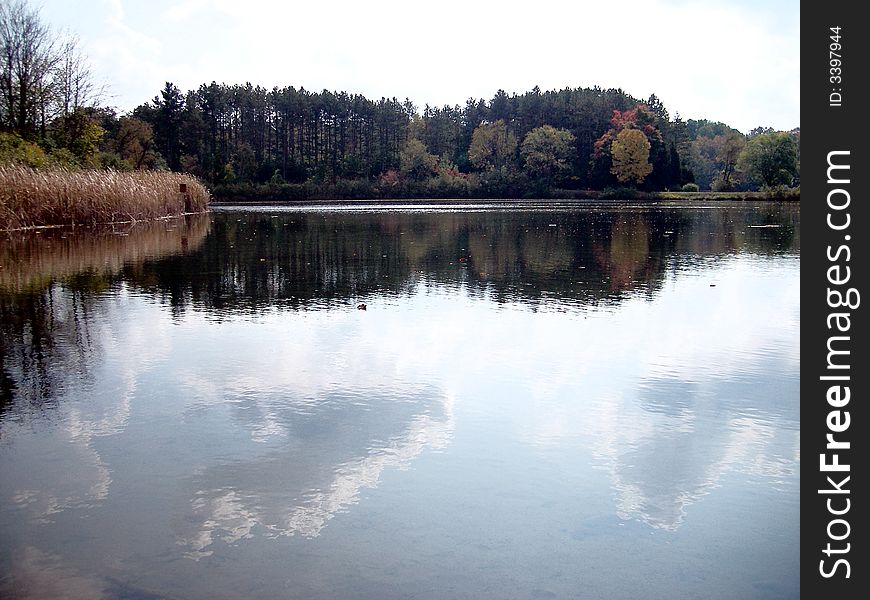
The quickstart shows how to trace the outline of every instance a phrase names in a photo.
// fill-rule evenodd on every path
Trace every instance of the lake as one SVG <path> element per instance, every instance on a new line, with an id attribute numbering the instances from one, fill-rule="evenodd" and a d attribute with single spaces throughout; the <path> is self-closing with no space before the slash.
<path id="1" fill-rule="evenodd" d="M 92 232 L 61 230 L 9 234 L 0 243 L 0 594 L 12 598 L 404 598 L 739 599 L 799 598 L 799 318 L 800 214 L 798 204 L 742 203 L 681 208 L 665 205 L 523 203 L 440 206 L 221 207 L 209 214 Z"/>

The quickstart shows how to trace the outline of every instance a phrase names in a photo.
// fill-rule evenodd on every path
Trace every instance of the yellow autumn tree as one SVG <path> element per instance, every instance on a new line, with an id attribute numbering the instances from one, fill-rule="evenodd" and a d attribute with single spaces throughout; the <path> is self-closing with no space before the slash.
<path id="1" fill-rule="evenodd" d="M 638 129 L 628 128 L 619 132 L 611 146 L 611 153 L 612 161 L 611 172 L 621 183 L 633 182 L 639 185 L 652 172 L 653 168 L 649 161 L 651 144 L 644 133 Z"/>

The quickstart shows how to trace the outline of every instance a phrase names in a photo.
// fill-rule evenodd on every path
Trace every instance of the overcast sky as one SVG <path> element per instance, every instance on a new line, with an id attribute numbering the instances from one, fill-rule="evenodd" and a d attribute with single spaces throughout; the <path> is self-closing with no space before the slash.
<path id="1" fill-rule="evenodd" d="M 461 104 L 469 97 L 490 99 L 498 89 L 521 94 L 537 85 L 543 90 L 571 87 L 620 87 L 639 99 L 655 93 L 673 115 L 722 121 L 745 132 L 759 125 L 787 130 L 799 126 L 799 0 L 720 0 L 502 1 L 445 0 L 415 3 L 411 0 L 323 1 L 225 0 L 41 0 L 43 21 L 78 35 L 97 79 L 108 86 L 107 103 L 125 112 L 153 98 L 168 80 L 185 91 L 211 81 L 338 91 L 362 94 L 373 99 L 385 97 L 410 98 L 417 106 Z"/>

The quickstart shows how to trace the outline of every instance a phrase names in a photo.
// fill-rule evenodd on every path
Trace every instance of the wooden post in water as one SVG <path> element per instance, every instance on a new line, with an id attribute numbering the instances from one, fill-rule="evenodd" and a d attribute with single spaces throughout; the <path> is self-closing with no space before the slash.
<path id="1" fill-rule="evenodd" d="M 192 204 L 190 196 L 188 192 L 186 183 L 179 183 L 179 192 L 182 194 L 184 202 L 184 212 L 188 213 L 192 212 Z"/>

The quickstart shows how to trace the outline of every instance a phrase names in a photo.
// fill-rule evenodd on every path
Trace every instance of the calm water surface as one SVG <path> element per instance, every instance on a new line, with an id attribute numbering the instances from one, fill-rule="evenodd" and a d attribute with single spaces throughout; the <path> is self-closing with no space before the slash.
<path id="1" fill-rule="evenodd" d="M 309 209 L 220 209 L 211 215 L 84 235 L 58 231 L 8 237 L 0 246 L 0 596 L 15 598 L 463 598 L 714 599 L 799 597 L 799 214 L 797 205 L 747 204 L 691 209 L 656 207 L 427 210 Z"/>

